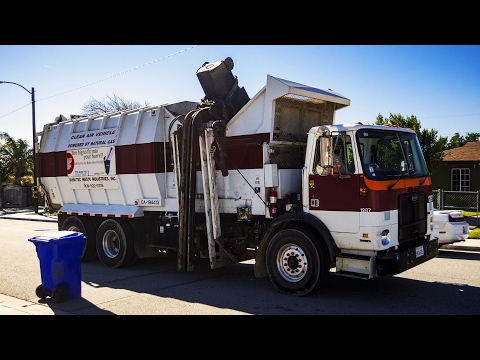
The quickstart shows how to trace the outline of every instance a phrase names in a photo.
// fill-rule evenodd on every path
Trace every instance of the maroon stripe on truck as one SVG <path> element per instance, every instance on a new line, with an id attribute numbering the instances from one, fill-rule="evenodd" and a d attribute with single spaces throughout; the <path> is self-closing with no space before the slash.
<path id="1" fill-rule="evenodd" d="M 150 143 L 115 146 L 116 168 L 116 174 L 137 174 L 160 173 L 173 171 L 170 143 L 156 142 Z M 270 137 L 269 133 L 263 133 L 222 138 L 222 147 L 226 155 L 226 165 L 229 170 L 240 169 L 263 168 L 263 155 L 261 143 L 268 142 Z M 44 177 L 67 176 L 66 157 L 66 151 L 58 151 L 60 152 L 41 153 L 37 153 L 38 177 Z M 216 154 L 217 161 L 221 158 L 217 149 Z M 164 161 L 164 152 L 166 155 L 166 164 Z M 198 171 L 202 170 L 199 163 Z M 218 163 L 217 164 L 217 170 L 220 170 Z"/>
<path id="2" fill-rule="evenodd" d="M 263 133 L 261 134 L 256 134 L 232 137 L 227 137 L 222 139 L 223 148 L 227 156 L 226 162 L 228 170 L 241 169 L 248 169 L 263 168 L 263 149 L 261 145 L 264 142 L 270 143 L 270 133 Z M 220 159 L 219 153 L 217 150 L 215 155 L 218 162 Z M 220 168 L 217 163 L 217 170 L 221 169 Z"/>
<path id="3" fill-rule="evenodd" d="M 173 169 L 171 157 L 170 144 L 167 142 L 164 150 L 164 143 L 157 142 L 157 143 L 136 144 L 120 146 L 116 146 L 116 164 L 117 174 L 131 174 L 154 173 L 161 173 L 165 172 L 164 153 L 166 149 L 166 171 L 172 173 Z"/>
<path id="4" fill-rule="evenodd" d="M 37 173 L 39 177 L 48 177 L 63 176 L 67 176 L 66 155 L 66 151 L 60 151 L 62 152 L 40 153 L 36 153 L 37 168 L 38 166 Z"/>

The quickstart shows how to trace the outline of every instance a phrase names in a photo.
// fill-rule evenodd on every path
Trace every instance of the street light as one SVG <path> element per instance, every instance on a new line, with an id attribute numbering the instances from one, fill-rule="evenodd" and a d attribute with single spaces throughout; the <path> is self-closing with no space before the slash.
<path id="1" fill-rule="evenodd" d="M 23 86 L 14 82 L 0 81 L 0 84 L 5 83 L 9 84 L 13 84 L 21 87 L 29 93 L 31 94 L 32 112 L 32 119 L 33 141 L 33 171 L 34 185 L 32 189 L 32 195 L 34 199 L 34 209 L 35 213 L 38 213 L 38 193 L 37 184 L 36 161 L 36 137 L 35 114 L 35 107 L 34 88 L 32 87 L 31 91 L 28 90 Z"/>

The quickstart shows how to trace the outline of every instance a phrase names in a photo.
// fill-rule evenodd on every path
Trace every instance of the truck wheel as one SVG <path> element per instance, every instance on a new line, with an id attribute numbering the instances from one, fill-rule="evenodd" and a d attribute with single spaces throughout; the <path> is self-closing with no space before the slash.
<path id="1" fill-rule="evenodd" d="M 131 224 L 121 219 L 116 220 L 108 219 L 101 223 L 98 229 L 96 237 L 96 248 L 100 260 L 106 267 L 116 268 L 128 266 L 133 264 L 137 258 L 134 247 L 134 233 Z"/>
<path id="2" fill-rule="evenodd" d="M 81 218 L 74 216 L 69 216 L 62 225 L 61 230 L 80 232 L 85 236 L 86 240 L 83 249 L 81 259 L 83 261 L 88 261 L 93 260 L 97 257 L 96 244 L 96 234 L 94 225 L 92 220 L 88 218 Z"/>
<path id="3" fill-rule="evenodd" d="M 326 254 L 326 249 L 319 244 L 318 245 L 313 242 L 313 238 L 308 232 L 295 229 L 285 229 L 276 234 L 272 239 L 267 248 L 266 257 L 266 263 L 268 274 L 270 279 L 277 289 L 286 294 L 297 296 L 304 296 L 325 283 L 329 272 L 329 265 Z"/>

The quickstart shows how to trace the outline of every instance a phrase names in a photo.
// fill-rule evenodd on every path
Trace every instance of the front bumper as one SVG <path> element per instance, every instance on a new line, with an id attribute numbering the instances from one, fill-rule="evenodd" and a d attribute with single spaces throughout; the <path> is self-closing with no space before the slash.
<path id="1" fill-rule="evenodd" d="M 394 275 L 405 271 L 425 262 L 435 257 L 439 254 L 439 245 L 438 238 L 435 237 L 433 240 L 426 242 L 422 245 L 386 255 L 376 256 L 376 268 L 378 276 Z M 423 255 L 420 256 L 416 255 L 422 252 L 420 248 L 423 248 Z"/>

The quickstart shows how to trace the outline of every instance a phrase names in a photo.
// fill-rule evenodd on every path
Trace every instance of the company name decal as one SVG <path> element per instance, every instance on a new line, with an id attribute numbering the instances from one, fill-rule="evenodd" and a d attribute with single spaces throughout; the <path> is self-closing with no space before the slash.
<path id="1" fill-rule="evenodd" d="M 67 174 L 72 189 L 119 189 L 119 184 L 116 175 L 116 170 L 115 147 L 111 146 L 109 147 L 102 147 L 85 149 L 71 150 L 67 150 L 66 155 Z"/>

